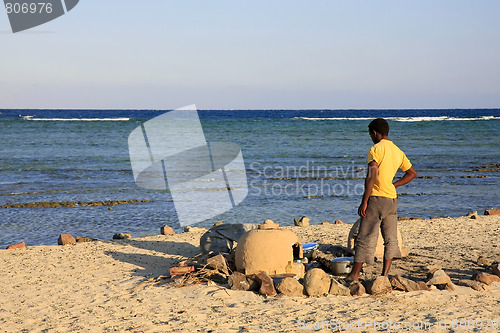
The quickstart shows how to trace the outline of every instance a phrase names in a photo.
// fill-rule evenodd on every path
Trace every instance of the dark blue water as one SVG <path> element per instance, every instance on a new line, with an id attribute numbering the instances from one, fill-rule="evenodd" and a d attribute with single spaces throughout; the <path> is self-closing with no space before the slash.
<path id="1" fill-rule="evenodd" d="M 407 154 L 421 178 L 400 189 L 399 215 L 424 217 L 435 216 L 461 216 L 472 210 L 482 210 L 500 206 L 500 109 L 482 110 L 264 110 L 198 111 L 207 141 L 237 143 L 241 148 L 247 171 L 249 194 L 242 203 L 224 214 L 197 224 L 202 227 L 208 227 L 218 220 L 228 223 L 257 223 L 269 218 L 283 225 L 292 225 L 294 219 L 306 214 L 315 223 L 340 219 L 346 222 L 354 222 L 363 187 L 367 151 L 372 144 L 366 126 L 375 117 L 387 117 L 391 127 L 390 138 Z M 115 232 L 125 232 L 137 236 L 158 234 L 161 225 L 169 224 L 181 230 L 169 192 L 141 189 L 134 182 L 128 152 L 128 135 L 140 124 L 165 112 L 151 110 L 0 110 L 0 130 L 2 142 L 0 150 L 0 204 L 50 201 L 77 202 L 142 199 L 150 201 L 115 205 L 109 211 L 107 206 L 89 207 L 85 206 L 52 208 L 0 208 L 0 247 L 23 240 L 29 245 L 55 244 L 60 233 L 110 239 Z"/>

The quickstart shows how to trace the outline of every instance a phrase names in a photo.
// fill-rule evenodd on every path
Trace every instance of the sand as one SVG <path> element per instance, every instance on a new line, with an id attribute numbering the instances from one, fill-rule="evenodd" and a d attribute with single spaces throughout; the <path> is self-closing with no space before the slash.
<path id="1" fill-rule="evenodd" d="M 336 324 L 344 325 L 342 331 L 371 332 L 381 329 L 388 331 L 413 331 L 452 332 L 461 327 L 466 331 L 478 331 L 478 324 L 483 323 L 482 332 L 496 332 L 489 320 L 495 320 L 500 326 L 500 283 L 494 283 L 489 291 L 479 292 L 466 287 L 457 286 L 455 291 L 442 291 L 394 292 L 388 295 L 376 297 L 368 295 L 358 297 L 336 296 L 331 295 L 317 298 L 276 296 L 267 298 L 251 292 L 235 291 L 216 285 L 198 285 L 178 288 L 169 283 L 156 283 L 151 278 L 168 274 L 169 268 L 181 260 L 198 254 L 200 231 L 166 236 L 161 235 L 130 240 L 102 241 L 63 246 L 35 246 L 22 249 L 0 250 L 0 332 L 203 332 L 312 331 L 338 331 Z M 411 251 L 408 259 L 395 261 L 391 273 L 416 278 L 424 278 L 423 265 L 441 265 L 454 282 L 471 276 L 474 272 L 484 270 L 475 263 L 478 256 L 483 255 L 492 260 L 500 260 L 500 216 L 481 216 L 476 220 L 465 218 L 451 218 L 399 222 L 405 245 Z M 305 242 L 318 242 L 324 250 L 330 245 L 346 245 L 350 225 L 313 225 L 305 228 L 289 227 Z M 366 268 L 363 278 L 368 278 L 381 271 L 380 263 Z"/>

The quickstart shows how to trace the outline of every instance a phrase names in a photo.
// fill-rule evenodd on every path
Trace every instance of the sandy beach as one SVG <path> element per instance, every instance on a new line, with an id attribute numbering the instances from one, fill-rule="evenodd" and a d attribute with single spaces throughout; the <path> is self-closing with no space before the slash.
<path id="1" fill-rule="evenodd" d="M 182 233 L 168 236 L 162 235 L 126 240 L 106 240 L 62 246 L 36 246 L 20 249 L 0 250 L 0 332 L 191 332 L 324 331 L 338 331 L 337 324 L 344 325 L 343 331 L 371 332 L 376 330 L 451 332 L 461 328 L 465 331 L 495 332 L 499 330 L 491 325 L 500 322 L 500 282 L 493 283 L 488 291 L 476 291 L 467 287 L 457 286 L 455 291 L 436 290 L 408 292 L 394 291 L 388 295 L 376 297 L 366 294 L 360 297 L 336 296 L 311 297 L 261 296 L 254 292 L 229 290 L 227 285 L 201 285 L 176 287 L 166 279 L 157 282 L 156 278 L 168 274 L 170 268 L 179 262 L 200 253 L 199 239 L 203 231 Z M 399 223 L 405 246 L 411 252 L 408 258 L 394 262 L 391 275 L 398 274 L 418 280 L 425 278 L 425 265 L 440 265 L 455 283 L 460 279 L 469 279 L 475 272 L 490 271 L 475 263 L 481 255 L 493 261 L 500 261 L 500 216 L 480 216 L 475 220 L 466 217 L 403 221 Z M 303 242 L 316 242 L 325 248 L 331 245 L 346 245 L 350 225 L 330 224 L 305 227 L 287 227 L 295 232 Z M 381 263 L 364 269 L 361 279 L 371 278 L 381 270 Z"/>

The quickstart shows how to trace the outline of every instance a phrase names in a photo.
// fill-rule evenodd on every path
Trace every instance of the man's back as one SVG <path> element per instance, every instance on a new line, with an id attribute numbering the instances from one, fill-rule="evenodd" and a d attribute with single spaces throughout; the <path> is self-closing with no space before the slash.
<path id="1" fill-rule="evenodd" d="M 393 181 L 395 174 L 400 167 L 404 173 L 413 166 L 412 165 L 404 153 L 391 140 L 383 139 L 369 149 L 368 156 L 368 163 L 375 161 L 378 165 L 378 174 L 375 181 L 371 195 L 374 196 L 380 196 L 392 198 L 397 198 L 397 193 Z"/>

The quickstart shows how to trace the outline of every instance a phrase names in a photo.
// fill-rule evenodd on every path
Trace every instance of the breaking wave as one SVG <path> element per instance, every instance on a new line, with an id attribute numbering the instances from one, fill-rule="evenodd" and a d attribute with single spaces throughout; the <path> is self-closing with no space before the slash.
<path id="1" fill-rule="evenodd" d="M 435 117 L 385 117 L 385 119 L 394 121 L 399 122 L 412 122 L 435 121 L 465 121 L 496 120 L 500 119 L 500 117 L 492 116 L 468 117 L 458 117 L 440 116 Z M 353 117 L 355 118 L 347 117 L 320 118 L 302 117 L 294 117 L 293 119 L 309 120 L 313 121 L 330 120 L 361 120 L 365 121 L 375 119 L 372 117 Z"/>

